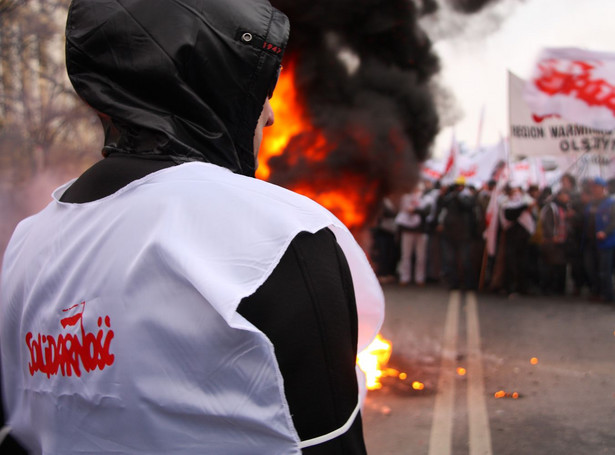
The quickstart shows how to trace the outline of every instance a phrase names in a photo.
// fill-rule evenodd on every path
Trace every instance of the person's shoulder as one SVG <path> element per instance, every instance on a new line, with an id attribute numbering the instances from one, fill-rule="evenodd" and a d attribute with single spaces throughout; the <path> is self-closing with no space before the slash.
<path id="1" fill-rule="evenodd" d="M 154 191 L 164 192 L 177 197 L 186 198 L 192 203 L 207 203 L 217 198 L 228 198 L 252 200 L 262 197 L 267 197 L 271 202 L 289 200 L 310 200 L 303 196 L 279 186 L 259 179 L 234 173 L 227 169 L 213 164 L 200 162 L 189 162 L 158 172 L 148 182 Z"/>
<path id="2" fill-rule="evenodd" d="M 218 218 L 240 213 L 245 217 L 256 219 L 281 220 L 293 220 L 297 223 L 336 225 L 342 224 L 331 212 L 310 198 L 265 181 L 237 174 L 215 165 L 204 163 L 187 163 L 162 172 L 150 183 L 157 196 L 165 199 L 161 204 L 166 208 L 174 207 L 174 211 L 207 214 Z M 141 199 L 149 197 L 146 189 Z"/>

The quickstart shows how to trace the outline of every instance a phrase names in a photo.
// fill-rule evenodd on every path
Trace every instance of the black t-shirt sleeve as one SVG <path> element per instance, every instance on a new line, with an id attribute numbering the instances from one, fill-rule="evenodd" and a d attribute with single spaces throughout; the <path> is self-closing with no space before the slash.
<path id="1" fill-rule="evenodd" d="M 253 295 L 242 300 L 237 311 L 263 332 L 272 342 L 284 381 L 286 395 L 295 426 L 302 441 L 324 435 L 338 429 L 347 422 L 357 404 L 358 388 L 355 370 L 358 323 L 355 298 L 350 271 L 344 255 L 330 230 L 324 229 L 314 234 L 302 232 L 294 239 L 270 277 Z M 303 450 L 304 455 L 365 454 L 360 413 L 349 431 L 333 440 Z"/>
<path id="2" fill-rule="evenodd" d="M 10 433 L 3 439 L 0 439 L 0 454 L 23 455 L 27 455 L 26 450 L 14 439 Z M 0 429 L 4 430 L 6 424 L 2 399 L 2 392 L 0 394 Z M 0 392 L 1 392 L 2 386 L 1 377 L 0 380 Z"/>

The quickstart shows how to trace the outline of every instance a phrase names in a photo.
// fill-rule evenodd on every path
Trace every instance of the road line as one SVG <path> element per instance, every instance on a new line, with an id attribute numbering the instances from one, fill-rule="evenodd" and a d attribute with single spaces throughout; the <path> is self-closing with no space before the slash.
<path id="1" fill-rule="evenodd" d="M 457 352 L 457 345 L 460 303 L 460 291 L 450 291 L 449 300 L 444 330 L 440 373 L 431 430 L 429 448 L 429 455 L 450 455 L 452 451 L 452 441 L 455 389 L 455 368 Z"/>
<path id="2" fill-rule="evenodd" d="M 469 291 L 466 296 L 467 346 L 468 363 L 467 374 L 468 381 L 467 392 L 469 431 L 469 455 L 492 455 L 491 435 L 485 397 L 484 378 L 482 364 L 482 356 L 480 346 L 480 332 L 477 301 L 476 294 Z"/>

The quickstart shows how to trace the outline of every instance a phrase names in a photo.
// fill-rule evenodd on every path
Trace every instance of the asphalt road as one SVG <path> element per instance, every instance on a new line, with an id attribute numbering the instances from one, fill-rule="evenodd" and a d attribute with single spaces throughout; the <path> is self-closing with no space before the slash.
<path id="1" fill-rule="evenodd" d="M 591 303 L 579 297 L 518 297 L 512 300 L 500 295 L 451 293 L 438 286 L 421 288 L 386 285 L 387 313 L 381 334 L 393 342 L 393 353 L 388 366 L 408 374 L 404 381 L 394 376 L 383 379 L 383 389 L 369 392 L 362 415 L 369 455 L 403 454 L 434 455 L 546 455 L 559 454 L 584 455 L 615 454 L 615 306 L 601 303 Z M 418 392 L 410 386 L 416 380 L 426 387 Z"/>

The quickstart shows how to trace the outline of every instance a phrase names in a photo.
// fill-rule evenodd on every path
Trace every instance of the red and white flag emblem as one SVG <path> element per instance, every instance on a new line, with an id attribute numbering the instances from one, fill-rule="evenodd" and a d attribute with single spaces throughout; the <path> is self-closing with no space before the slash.
<path id="1" fill-rule="evenodd" d="M 615 53 L 596 52 L 573 48 L 552 48 L 543 50 L 537 62 L 533 76 L 527 81 L 524 93 L 525 100 L 537 120 L 547 117 L 556 116 L 568 121 L 603 130 L 615 129 Z"/>

